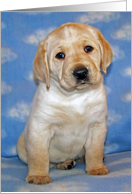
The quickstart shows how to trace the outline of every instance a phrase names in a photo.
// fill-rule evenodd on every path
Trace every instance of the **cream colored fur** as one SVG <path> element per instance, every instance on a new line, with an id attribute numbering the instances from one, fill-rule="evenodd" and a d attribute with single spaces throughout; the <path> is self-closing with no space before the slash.
<path id="1" fill-rule="evenodd" d="M 17 148 L 18 154 L 21 160 L 28 164 L 28 174 L 26 178 L 26 182 L 37 184 L 45 184 L 51 182 L 51 178 L 49 176 L 49 163 L 61 163 L 70 160 L 74 160 L 85 156 L 86 168 L 86 172 L 89 174 L 93 174 L 100 175 L 108 173 L 108 168 L 103 163 L 103 154 L 104 146 L 107 130 L 106 122 L 107 110 L 107 104 L 105 91 L 102 76 L 100 72 L 101 67 L 106 74 L 106 68 L 110 65 L 112 58 L 112 52 L 109 43 L 104 38 L 100 31 L 88 25 L 76 23 L 67 23 L 58 28 L 47 36 L 46 39 L 39 43 L 38 49 L 34 61 L 34 72 L 36 77 L 40 82 L 34 98 L 28 119 L 25 128 L 18 141 Z M 83 64 L 89 71 L 89 82 L 82 84 L 77 84 L 76 80 L 73 76 L 74 69 Z M 94 48 L 92 52 L 87 53 L 83 50 L 86 45 L 90 45 Z M 65 52 L 65 59 L 58 59 L 55 57 L 58 52 Z"/>

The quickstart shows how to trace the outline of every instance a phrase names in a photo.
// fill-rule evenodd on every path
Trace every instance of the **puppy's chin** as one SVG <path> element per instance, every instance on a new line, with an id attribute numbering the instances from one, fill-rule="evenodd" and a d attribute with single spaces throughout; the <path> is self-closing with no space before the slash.
<path id="1" fill-rule="evenodd" d="M 70 92 L 76 90 L 80 90 L 80 91 L 84 89 L 86 89 L 90 87 L 96 87 L 97 85 L 97 88 L 100 83 L 101 81 L 102 83 L 102 77 L 100 73 L 100 77 L 99 75 L 97 78 L 90 81 L 82 81 L 79 83 L 80 82 L 76 83 L 75 81 L 68 82 L 63 79 L 60 81 L 60 87 L 64 89 L 62 90 L 68 91 L 66 92 Z"/>
<path id="2" fill-rule="evenodd" d="M 60 87 L 64 90 L 68 92 L 70 92 L 74 90 L 75 90 L 74 86 L 71 85 L 66 83 L 64 80 L 61 80 L 60 85 Z"/>
<path id="3" fill-rule="evenodd" d="M 84 83 L 86 82 L 77 84 L 75 83 L 73 84 L 67 83 L 63 80 L 61 80 L 60 84 L 61 88 L 63 88 L 65 90 L 70 92 L 76 90 L 82 90 L 89 87 L 90 86 L 94 84 L 86 83 L 88 82 Z"/>

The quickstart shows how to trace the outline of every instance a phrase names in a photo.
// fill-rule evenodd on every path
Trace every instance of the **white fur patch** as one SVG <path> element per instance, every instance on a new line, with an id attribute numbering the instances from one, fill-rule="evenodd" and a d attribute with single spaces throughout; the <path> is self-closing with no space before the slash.
<path id="1" fill-rule="evenodd" d="M 54 83 L 52 83 L 49 91 L 46 90 L 45 86 L 42 82 L 38 88 L 32 106 L 29 119 L 28 118 L 27 124 L 25 128 L 25 133 L 27 133 L 27 125 L 29 128 L 29 130 L 32 130 L 31 134 L 36 138 L 40 139 L 44 142 L 50 142 L 49 148 L 49 152 L 50 162 L 56 163 L 64 161 L 67 159 L 70 159 L 82 157 L 84 154 L 84 147 L 86 140 L 88 137 L 89 129 L 93 123 L 98 122 L 105 119 L 106 111 L 104 92 L 104 88 L 101 86 L 95 90 L 87 88 L 87 92 L 79 92 L 75 91 L 70 93 L 63 91 L 65 93 L 62 93 L 62 89 L 57 87 Z M 42 138 L 44 133 L 49 135 L 46 135 L 44 141 Z M 90 134 L 89 138 L 92 136 Z"/>

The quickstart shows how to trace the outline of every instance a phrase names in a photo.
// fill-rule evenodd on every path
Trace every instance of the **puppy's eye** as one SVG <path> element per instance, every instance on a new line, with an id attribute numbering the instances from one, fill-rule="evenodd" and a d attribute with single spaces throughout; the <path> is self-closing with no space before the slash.
<path id="1" fill-rule="evenodd" d="M 91 46 L 85 46 L 84 50 L 85 50 L 86 53 L 91 52 L 94 48 Z"/>
<path id="2" fill-rule="evenodd" d="M 56 57 L 58 59 L 64 59 L 65 58 L 65 54 L 62 52 L 61 52 L 57 54 Z"/>

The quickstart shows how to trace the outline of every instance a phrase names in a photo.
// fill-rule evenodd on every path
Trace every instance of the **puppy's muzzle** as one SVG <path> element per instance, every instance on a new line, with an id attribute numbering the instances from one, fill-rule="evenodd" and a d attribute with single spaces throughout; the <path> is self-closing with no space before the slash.
<path id="1" fill-rule="evenodd" d="M 84 66 L 78 66 L 78 67 L 74 69 L 73 74 L 73 75 L 77 82 L 85 83 L 85 81 L 88 81 L 89 76 L 89 72 L 87 68 Z"/>

